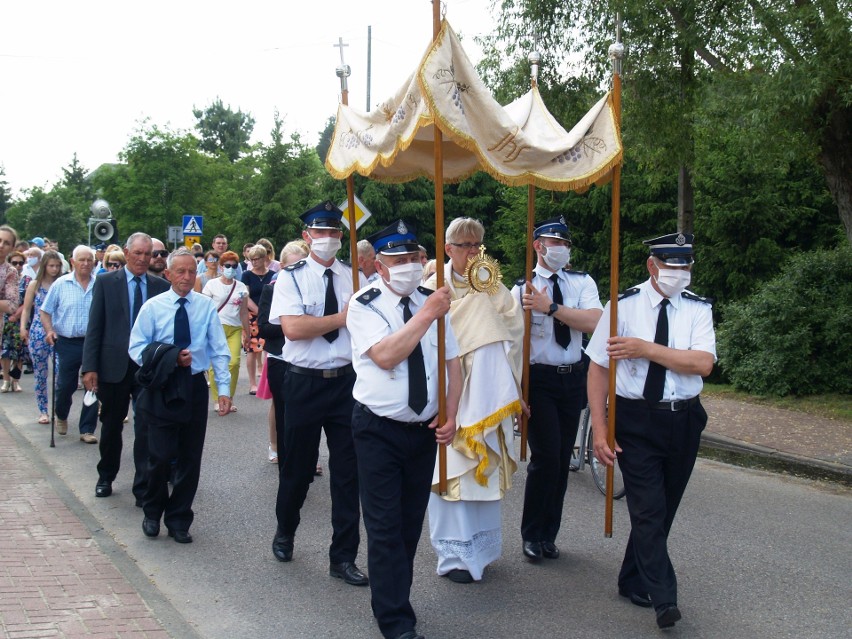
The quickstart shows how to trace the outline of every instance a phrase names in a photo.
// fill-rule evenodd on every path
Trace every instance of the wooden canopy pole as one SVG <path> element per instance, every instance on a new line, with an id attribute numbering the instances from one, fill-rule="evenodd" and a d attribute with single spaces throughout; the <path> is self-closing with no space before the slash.
<path id="1" fill-rule="evenodd" d="M 347 200 L 348 204 L 347 213 L 350 236 L 350 254 L 353 292 L 360 290 L 360 282 L 357 258 L 357 236 L 354 185 L 354 178 L 351 173 L 346 179 Z M 343 105 L 348 105 L 348 83 L 347 79 L 351 74 L 351 67 L 344 62 L 343 48 L 348 45 L 343 44 L 343 39 L 339 37 L 339 43 L 335 46 L 340 48 L 341 65 L 336 68 L 336 75 L 340 78 L 341 88 L 341 101 Z"/>
<path id="2" fill-rule="evenodd" d="M 434 177 L 435 201 L 436 273 L 436 288 L 444 287 L 444 258 L 445 252 L 444 229 L 443 174 L 443 157 L 442 134 L 435 119 L 433 123 L 434 139 L 434 153 L 435 173 Z M 446 420 L 446 394 L 445 325 L 444 321 L 437 321 L 438 354 L 438 423 L 440 427 Z M 447 456 L 446 445 L 442 444 L 438 446 L 439 482 L 439 494 L 444 497 L 447 493 Z M 441 30 L 441 0 L 432 0 L 433 10 L 433 40 L 436 40 Z"/>
<path id="3" fill-rule="evenodd" d="M 524 310 L 524 327 L 522 365 L 522 393 L 524 403 L 529 407 L 529 386 L 531 350 L 531 310 Z M 526 281 L 532 282 L 533 260 L 533 249 L 531 239 L 533 233 L 535 221 L 535 185 L 531 183 L 528 187 L 528 193 L 525 276 Z M 527 461 L 528 416 L 522 411 L 520 418 L 520 461 Z M 537 85 L 538 67 L 541 57 L 537 51 L 532 51 L 527 58 L 531 64 L 531 85 L 534 89 Z"/>
<path id="4" fill-rule="evenodd" d="M 614 166 L 612 184 L 610 298 L 610 321 L 609 333 L 612 338 L 617 335 L 617 307 L 619 291 L 620 235 L 620 186 L 621 164 Z M 617 128 L 620 133 L 621 121 L 621 83 L 622 61 L 624 54 L 624 47 L 621 41 L 621 21 L 620 14 L 616 15 L 616 41 L 609 49 L 609 56 L 612 62 L 613 72 L 612 100 Z M 607 422 L 608 426 L 607 443 L 611 450 L 615 450 L 616 390 L 616 360 L 610 357 L 609 366 L 609 387 L 608 394 L 609 400 Z M 608 539 L 612 536 L 614 466 L 608 466 L 606 474 L 605 525 L 605 535 Z"/>

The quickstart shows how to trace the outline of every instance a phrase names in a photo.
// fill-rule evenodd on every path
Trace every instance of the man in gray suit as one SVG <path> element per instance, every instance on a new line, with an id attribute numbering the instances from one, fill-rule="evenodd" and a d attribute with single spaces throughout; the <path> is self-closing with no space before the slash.
<path id="1" fill-rule="evenodd" d="M 97 467 L 99 477 L 95 491 L 96 497 L 109 497 L 112 493 L 112 484 L 119 470 L 122 447 L 123 420 L 127 416 L 131 397 L 136 398 L 141 388 L 134 377 L 139 366 L 127 356 L 131 328 L 142 304 L 149 299 L 169 289 L 168 281 L 147 273 L 152 257 L 152 238 L 145 233 L 135 233 L 128 238 L 124 250 L 127 264 L 124 268 L 100 275 L 95 282 L 82 360 L 83 382 L 86 389 L 97 393 L 101 404 L 101 418 L 100 460 Z M 134 417 L 134 456 L 135 470 L 133 490 L 138 506 L 145 489 L 145 471 L 148 461 L 147 428 L 143 420 Z"/>

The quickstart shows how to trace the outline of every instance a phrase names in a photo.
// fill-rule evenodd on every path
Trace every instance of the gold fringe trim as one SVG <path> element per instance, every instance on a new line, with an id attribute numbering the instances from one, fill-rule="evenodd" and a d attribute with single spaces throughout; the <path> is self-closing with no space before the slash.
<path id="1" fill-rule="evenodd" d="M 486 156 L 479 149 L 477 142 L 458 131 L 436 112 L 434 100 L 422 76 L 422 71 L 428 59 L 436 52 L 446 35 L 448 23 L 444 19 L 440 34 L 419 65 L 416 80 L 429 109 L 429 114 L 420 115 L 418 122 L 407 139 L 399 137 L 392 151 L 386 155 L 378 154 L 368 166 L 356 162 L 342 169 L 333 166 L 329 160 L 332 148 L 337 144 L 337 136 L 333 134 L 330 148 L 324 164 L 326 169 L 333 178 L 340 180 L 348 178 L 354 172 L 382 183 L 404 183 L 422 177 L 434 181 L 435 176 L 425 169 L 401 175 L 381 176 L 371 175 L 378 166 L 388 167 L 393 164 L 398 154 L 406 150 L 413 143 L 419 130 L 430 125 L 454 136 L 453 142 L 478 157 L 479 166 L 464 174 L 443 181 L 449 184 L 462 182 L 479 171 L 485 172 L 502 184 L 512 187 L 534 185 L 539 188 L 557 191 L 575 191 L 582 194 L 594 185 L 600 186 L 610 181 L 614 167 L 621 164 L 623 159 L 623 147 L 621 139 L 621 128 L 615 117 L 613 106 L 613 95 L 609 93 L 607 101 L 607 114 L 613 125 L 617 148 L 610 158 L 585 175 L 565 180 L 550 178 L 535 172 L 528 172 L 515 176 L 504 175 L 489 163 Z M 341 122 L 339 109 L 336 122 Z"/>
<path id="2" fill-rule="evenodd" d="M 481 459 L 475 470 L 475 480 L 482 486 L 487 486 L 488 480 L 484 473 L 490 465 L 490 461 L 487 446 L 481 441 L 475 438 L 482 435 L 482 433 L 498 424 L 508 417 L 521 412 L 521 405 L 519 400 L 515 400 L 479 422 L 470 426 L 463 427 L 457 431 L 456 437 L 464 440 L 465 445 Z"/>

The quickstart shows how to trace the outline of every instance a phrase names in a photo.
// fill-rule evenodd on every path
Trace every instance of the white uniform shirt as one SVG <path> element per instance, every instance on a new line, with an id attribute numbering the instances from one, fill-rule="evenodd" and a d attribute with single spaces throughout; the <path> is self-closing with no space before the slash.
<path id="1" fill-rule="evenodd" d="M 671 305 L 667 306 L 669 325 L 669 347 L 682 350 L 699 350 L 711 353 L 716 361 L 715 335 L 710 304 L 678 295 L 669 299 Z M 654 342 L 660 302 L 665 298 L 653 288 L 650 279 L 638 286 L 639 292 L 619 300 L 617 330 L 619 336 L 637 337 L 650 342 Z M 630 399 L 642 399 L 650 360 L 639 358 L 618 361 L 616 380 L 616 395 Z M 697 396 L 703 387 L 702 376 L 695 374 L 682 374 L 667 369 L 662 401 L 684 400 Z M 610 303 L 608 302 L 586 351 L 592 361 L 606 368 L 610 367 L 606 348 L 610 327 Z"/>
<path id="2" fill-rule="evenodd" d="M 334 274 L 334 289 L 338 305 L 338 311 L 342 311 L 352 295 L 352 271 L 336 259 L 330 267 L 325 267 L 309 255 L 306 259 L 281 271 L 275 285 L 269 316 L 270 323 L 280 325 L 280 316 L 291 316 L 308 315 L 322 318 L 325 308 L 326 268 L 330 268 Z M 338 338 L 330 343 L 321 335 L 311 339 L 294 340 L 287 336 L 282 352 L 282 359 L 297 366 L 315 369 L 336 369 L 351 363 L 352 358 L 349 332 L 345 326 L 340 328 Z"/>
<path id="3" fill-rule="evenodd" d="M 427 405 L 419 415 L 408 406 L 408 363 L 406 358 L 390 370 L 381 369 L 366 353 L 371 347 L 404 326 L 401 297 L 389 289 L 381 278 L 376 282 L 356 292 L 350 305 L 347 317 L 347 326 L 351 335 L 353 363 L 357 376 L 353 392 L 354 399 L 366 406 L 376 415 L 403 422 L 415 422 L 430 418 L 438 412 L 437 379 L 438 358 L 437 353 L 437 322 L 433 322 L 420 341 L 424 359 L 427 381 Z M 449 314 L 445 316 L 446 338 L 445 360 L 450 360 L 458 357 L 458 346 L 450 324 Z M 413 315 L 421 309 L 428 296 L 416 289 L 410 296 L 411 301 L 409 307 Z M 371 289 L 378 289 L 380 293 L 365 305 L 356 299 Z"/>
<path id="4" fill-rule="evenodd" d="M 531 364 L 543 364 L 555 366 L 573 364 L 580 361 L 583 333 L 571 327 L 571 341 L 567 349 L 560 346 L 556 341 L 553 333 L 554 317 L 532 310 L 531 317 L 531 339 L 530 360 Z M 569 308 L 582 309 L 603 309 L 596 284 L 589 274 L 561 270 L 557 272 L 563 299 L 562 305 Z M 539 291 L 546 287 L 549 297 L 553 299 L 553 282 L 549 279 L 554 273 L 539 264 L 534 268 L 532 283 Z M 520 301 L 526 287 L 516 285 L 512 290 L 512 295 Z"/>

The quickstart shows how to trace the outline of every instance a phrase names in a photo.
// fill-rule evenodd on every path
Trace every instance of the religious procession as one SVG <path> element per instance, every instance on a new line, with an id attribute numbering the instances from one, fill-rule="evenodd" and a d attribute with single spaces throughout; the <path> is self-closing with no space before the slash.
<path id="1" fill-rule="evenodd" d="M 361 110 L 348 103 L 348 67 L 340 40 L 340 98 L 323 165 L 329 177 L 345 185 L 346 198 L 303 199 L 278 253 L 271 235 L 233 247 L 219 228 L 205 251 L 201 217 L 185 216 L 182 234 L 164 241 L 136 228 L 120 243 L 116 218 L 104 198 L 91 205 L 90 243 L 66 248 L 68 259 L 44 233 L 27 241 L 9 224 L 0 225 L 0 310 L 3 314 L 2 393 L 31 393 L 32 419 L 49 433 L 51 449 L 74 439 L 97 447 L 86 480 L 96 505 L 122 509 L 128 499 L 148 555 L 191 551 L 218 540 L 189 532 L 198 519 L 220 524 L 221 505 L 261 500 L 266 519 L 249 523 L 266 540 L 249 551 L 292 588 L 309 588 L 299 580 L 312 571 L 369 594 L 348 616 L 370 616 L 373 635 L 391 639 L 426 639 L 422 629 L 442 608 L 424 596 L 416 563 L 426 557 L 460 603 L 471 589 L 510 585 L 488 577 L 511 555 L 545 576 L 552 565 L 569 562 L 565 528 L 569 478 L 588 461 L 603 496 L 600 527 L 606 540 L 613 536 L 614 508 L 623 503 L 626 542 L 612 557 L 614 577 L 604 586 L 629 610 L 646 609 L 635 621 L 637 637 L 681 627 L 702 601 L 682 600 L 669 542 L 709 418 L 700 394 L 717 361 L 713 300 L 690 290 L 700 236 L 678 223 L 639 238 L 621 229 L 621 173 L 625 158 L 621 121 L 623 59 L 620 21 L 608 53 L 611 75 L 577 122 L 567 126 L 549 111 L 539 85 L 541 54 L 528 55 L 529 91 L 504 105 L 499 102 L 469 59 L 461 39 L 434 1 L 433 38 L 416 69 L 378 109 Z M 607 187 L 609 217 L 599 223 L 609 242 L 608 295 L 583 266 L 585 234 L 577 238 L 570 217 L 540 213 L 553 193 L 583 196 L 596 187 Z M 260 405 L 264 409 L 250 455 L 275 469 L 276 483 L 252 467 L 241 468 L 231 494 L 206 492 L 211 464 L 207 449 Z M 455 189 L 482 173 L 503 187 L 525 191 L 525 218 L 509 216 L 492 225 L 454 206 Z M 432 184 L 427 215 L 412 216 L 399 202 L 384 201 L 381 224 L 369 223 L 362 200 L 371 182 L 400 185 L 424 178 Z M 492 255 L 506 234 L 514 237 L 521 277 L 504 278 L 506 266 Z M 623 260 L 641 277 L 622 283 Z M 320 624 L 316 636 L 362 636 L 356 632 L 331 633 Z M 244 441 L 232 434 L 223 449 L 243 447 Z M 328 508 L 315 508 L 326 483 Z M 313 582 L 311 597 L 322 601 L 324 589 Z M 520 508 L 506 507 L 514 493 Z"/>

